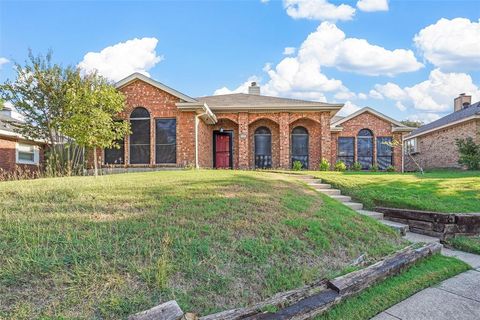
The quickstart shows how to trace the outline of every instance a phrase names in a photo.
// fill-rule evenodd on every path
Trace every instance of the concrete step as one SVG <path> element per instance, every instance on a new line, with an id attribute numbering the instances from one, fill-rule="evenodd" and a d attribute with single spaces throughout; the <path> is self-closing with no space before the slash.
<path id="1" fill-rule="evenodd" d="M 363 215 L 371 217 L 377 220 L 382 220 L 383 218 L 383 213 L 373 211 L 363 210 L 357 210 L 358 213 Z"/>
<path id="2" fill-rule="evenodd" d="M 405 239 L 415 243 L 421 242 L 426 243 L 439 242 L 441 241 L 437 238 L 412 232 L 408 231 L 407 233 L 406 231 Z"/>
<path id="3" fill-rule="evenodd" d="M 331 185 L 330 184 L 316 183 L 308 183 L 308 185 L 313 187 L 317 189 L 330 189 L 331 187 Z"/>
<path id="4" fill-rule="evenodd" d="M 302 179 L 317 179 L 314 176 L 310 175 L 293 175 L 297 178 Z"/>
<path id="5" fill-rule="evenodd" d="M 331 195 L 330 197 L 338 201 L 343 202 L 349 202 L 351 201 L 351 197 L 350 196 L 338 195 Z"/>
<path id="6" fill-rule="evenodd" d="M 322 183 L 321 179 L 315 178 L 310 178 L 312 179 L 308 178 L 310 179 L 300 179 L 304 182 L 309 183 Z"/>
<path id="7" fill-rule="evenodd" d="M 326 189 L 316 188 L 316 190 L 325 194 L 330 195 L 341 195 L 341 191 L 337 189 L 328 189 L 328 188 Z"/>
<path id="8" fill-rule="evenodd" d="M 362 203 L 350 202 L 344 202 L 343 204 L 351 208 L 351 209 L 358 210 L 363 209 L 363 205 Z"/>
<path id="9" fill-rule="evenodd" d="M 404 224 L 387 220 L 380 220 L 380 222 L 387 226 L 388 226 L 396 230 L 404 237 L 409 230 L 409 226 Z"/>

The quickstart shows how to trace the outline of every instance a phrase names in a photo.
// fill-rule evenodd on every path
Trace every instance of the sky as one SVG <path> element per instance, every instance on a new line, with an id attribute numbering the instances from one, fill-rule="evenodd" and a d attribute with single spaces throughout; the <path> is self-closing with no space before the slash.
<path id="1" fill-rule="evenodd" d="M 117 81 L 134 72 L 141 72 L 192 97 L 246 91 L 250 81 L 258 81 L 262 94 L 344 104 L 340 114 L 347 115 L 366 105 L 398 120 L 410 119 L 430 122 L 453 111 L 453 99 L 461 93 L 472 95 L 472 102 L 480 101 L 480 0 L 425 0 L 312 0 L 176 1 L 0 1 L 0 82 L 15 78 L 13 62 L 24 63 L 30 49 L 36 54 L 44 54 L 49 50 L 53 50 L 53 60 L 60 64 L 77 66 L 86 72 L 96 70 L 112 81 Z"/>

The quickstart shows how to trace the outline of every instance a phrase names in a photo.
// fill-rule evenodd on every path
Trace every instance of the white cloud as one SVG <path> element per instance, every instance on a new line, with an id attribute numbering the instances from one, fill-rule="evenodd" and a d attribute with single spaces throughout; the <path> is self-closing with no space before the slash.
<path id="1" fill-rule="evenodd" d="M 364 100 L 368 99 L 368 98 L 367 94 L 363 93 L 359 93 L 358 96 L 359 99 Z"/>
<path id="2" fill-rule="evenodd" d="M 379 46 L 370 44 L 365 39 L 347 38 L 344 32 L 334 24 L 327 22 L 322 22 L 317 30 L 309 35 L 302 45 L 299 51 L 299 55 L 305 59 L 315 60 L 323 66 L 335 67 L 339 70 L 374 76 L 381 75 L 385 75 L 392 76 L 396 74 L 415 71 L 423 67 L 421 63 L 417 61 L 412 51 L 403 49 L 389 50 Z"/>
<path id="3" fill-rule="evenodd" d="M 472 101 L 478 101 L 480 98 L 480 89 L 473 81 L 470 75 L 463 73 L 445 73 L 438 69 L 435 69 L 430 72 L 429 79 L 410 87 L 401 88 L 396 84 L 392 83 L 388 83 L 384 85 L 376 85 L 374 89 L 387 98 L 398 101 L 401 101 L 404 106 L 409 106 L 419 110 L 430 112 L 453 112 L 453 100 L 460 93 L 464 92 L 472 96 Z"/>
<path id="4" fill-rule="evenodd" d="M 361 109 L 360 107 L 354 104 L 350 101 L 346 101 L 344 105 L 345 106 L 341 108 L 338 113 L 339 116 L 346 116 L 351 114 Z"/>
<path id="5" fill-rule="evenodd" d="M 311 33 L 301 45 L 296 54 L 284 58 L 276 65 L 266 64 L 263 70 L 267 73 L 268 79 L 262 86 L 262 94 L 277 96 L 282 96 L 325 101 L 325 93 L 333 93 L 336 99 L 343 100 L 352 100 L 357 96 L 344 86 L 341 80 L 330 78 L 323 73 L 322 67 L 335 67 L 341 70 L 346 70 L 369 75 L 385 74 L 389 75 L 416 70 L 423 65 L 416 61 L 412 51 L 399 49 L 391 51 L 369 44 L 366 40 L 360 39 L 346 38 L 345 34 L 333 24 L 329 22 L 322 22 L 315 32 Z M 236 92 L 242 85 L 235 89 L 221 88 L 219 92 Z"/>
<path id="6" fill-rule="evenodd" d="M 375 85 L 375 90 L 372 90 L 379 94 L 393 100 L 403 100 L 407 98 L 407 95 L 403 89 L 396 84 L 389 82 L 389 83 L 382 85 Z"/>
<path id="7" fill-rule="evenodd" d="M 265 4 L 269 2 L 271 0 L 260 0 L 261 3 Z"/>
<path id="8" fill-rule="evenodd" d="M 248 78 L 248 80 L 243 83 L 235 89 L 231 90 L 226 87 L 223 87 L 219 89 L 215 90 L 214 95 L 232 94 L 235 93 L 248 93 L 248 88 L 251 84 L 251 82 L 259 82 L 259 78 L 255 76 L 252 76 Z"/>
<path id="9" fill-rule="evenodd" d="M 329 0 L 284 0 L 284 6 L 288 15 L 295 19 L 305 18 L 307 19 L 325 21 L 351 20 L 355 14 L 356 9 L 346 4 L 335 5 L 327 1 Z"/>
<path id="10" fill-rule="evenodd" d="M 359 10 L 367 12 L 384 11 L 388 11 L 389 7 L 388 6 L 388 1 L 386 0 L 359 0 L 356 5 Z"/>
<path id="11" fill-rule="evenodd" d="M 402 103 L 403 102 L 397 101 L 395 105 L 399 110 L 403 112 L 404 111 L 406 111 L 407 107 Z"/>
<path id="12" fill-rule="evenodd" d="M 450 20 L 443 18 L 421 30 L 414 38 L 414 43 L 427 60 L 444 71 L 455 71 L 480 70 L 480 20 L 475 22 L 465 18 L 457 18 Z"/>
<path id="13" fill-rule="evenodd" d="M 369 92 L 368 96 L 371 98 L 380 100 L 384 99 L 383 95 L 377 91 L 373 89 L 372 88 Z"/>
<path id="14" fill-rule="evenodd" d="M 440 118 L 441 116 L 435 113 L 416 113 L 418 114 L 413 114 L 408 116 L 407 119 L 411 121 L 420 121 L 426 124 L 427 123 L 434 121 Z"/>
<path id="15" fill-rule="evenodd" d="M 1 57 L 0 58 L 0 69 L 3 67 L 1 66 L 10 62 L 7 58 Z"/>
<path id="16" fill-rule="evenodd" d="M 294 47 L 286 47 L 283 52 L 284 55 L 291 55 L 295 54 L 296 50 L 296 48 Z"/>
<path id="17" fill-rule="evenodd" d="M 135 72 L 139 72 L 149 76 L 148 71 L 164 58 L 157 55 L 155 50 L 158 42 L 157 38 L 149 38 L 145 37 L 140 39 L 137 38 L 116 44 L 105 48 L 99 52 L 88 52 L 78 66 L 85 72 L 91 72 L 96 70 L 102 75 L 111 80 L 117 81 Z"/>

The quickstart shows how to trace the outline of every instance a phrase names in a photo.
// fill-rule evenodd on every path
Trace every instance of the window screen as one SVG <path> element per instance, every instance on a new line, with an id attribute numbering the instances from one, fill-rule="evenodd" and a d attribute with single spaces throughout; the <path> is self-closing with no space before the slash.
<path id="1" fill-rule="evenodd" d="M 391 145 L 392 141 L 392 137 L 378 137 L 377 140 L 377 163 L 379 167 L 380 170 L 384 170 L 388 167 L 393 165 L 393 149 Z"/>
<path id="2" fill-rule="evenodd" d="M 362 165 L 362 169 L 369 169 L 373 164 L 373 148 L 374 150 L 373 141 L 373 133 L 368 129 L 363 129 L 359 131 L 357 139 L 357 161 Z"/>
<path id="3" fill-rule="evenodd" d="M 119 148 L 105 148 L 104 153 L 104 160 L 105 164 L 124 164 L 124 153 L 125 149 L 124 144 L 124 139 L 120 139 L 122 140 L 117 140 L 116 143 Z"/>
<path id="4" fill-rule="evenodd" d="M 171 163 L 176 163 L 176 119 L 156 119 L 156 164 Z"/>
<path id="5" fill-rule="evenodd" d="M 255 156 L 255 168 L 269 168 L 272 166 L 271 145 L 271 133 L 269 129 L 265 127 L 260 127 L 255 130 L 254 138 Z"/>
<path id="6" fill-rule="evenodd" d="M 295 161 L 300 161 L 303 168 L 308 168 L 308 138 L 309 140 L 308 131 L 303 127 L 297 127 L 292 130 L 291 138 L 292 162 L 292 166 Z"/>
<path id="7" fill-rule="evenodd" d="M 131 125 L 130 146 L 130 164 L 150 164 L 150 120 L 148 111 L 144 108 L 139 107 L 134 110 L 131 115 L 130 120 Z"/>
<path id="8" fill-rule="evenodd" d="M 339 137 L 338 140 L 338 149 L 337 160 L 342 161 L 346 164 L 347 167 L 351 167 L 353 165 L 354 161 L 354 154 L 355 138 L 353 137 Z"/>

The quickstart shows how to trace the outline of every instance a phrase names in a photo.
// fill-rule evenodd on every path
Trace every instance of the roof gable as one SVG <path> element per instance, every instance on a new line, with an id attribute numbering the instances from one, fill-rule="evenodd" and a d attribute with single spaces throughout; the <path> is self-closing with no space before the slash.
<path id="1" fill-rule="evenodd" d="M 337 127 L 341 125 L 341 124 L 350 120 L 358 116 L 367 112 L 368 112 L 379 118 L 388 122 L 394 125 L 399 128 L 401 128 L 407 130 L 412 130 L 414 129 L 407 126 L 406 126 L 400 122 L 377 111 L 369 107 L 365 107 L 355 112 L 350 115 L 331 123 L 331 127 Z"/>
<path id="2" fill-rule="evenodd" d="M 117 82 L 115 85 L 116 88 L 119 89 L 127 85 L 136 80 L 139 80 L 147 83 L 153 86 L 174 96 L 179 98 L 185 102 L 197 102 L 196 100 L 176 90 L 165 85 L 142 74 L 137 72 L 132 74 L 129 76 Z"/>

